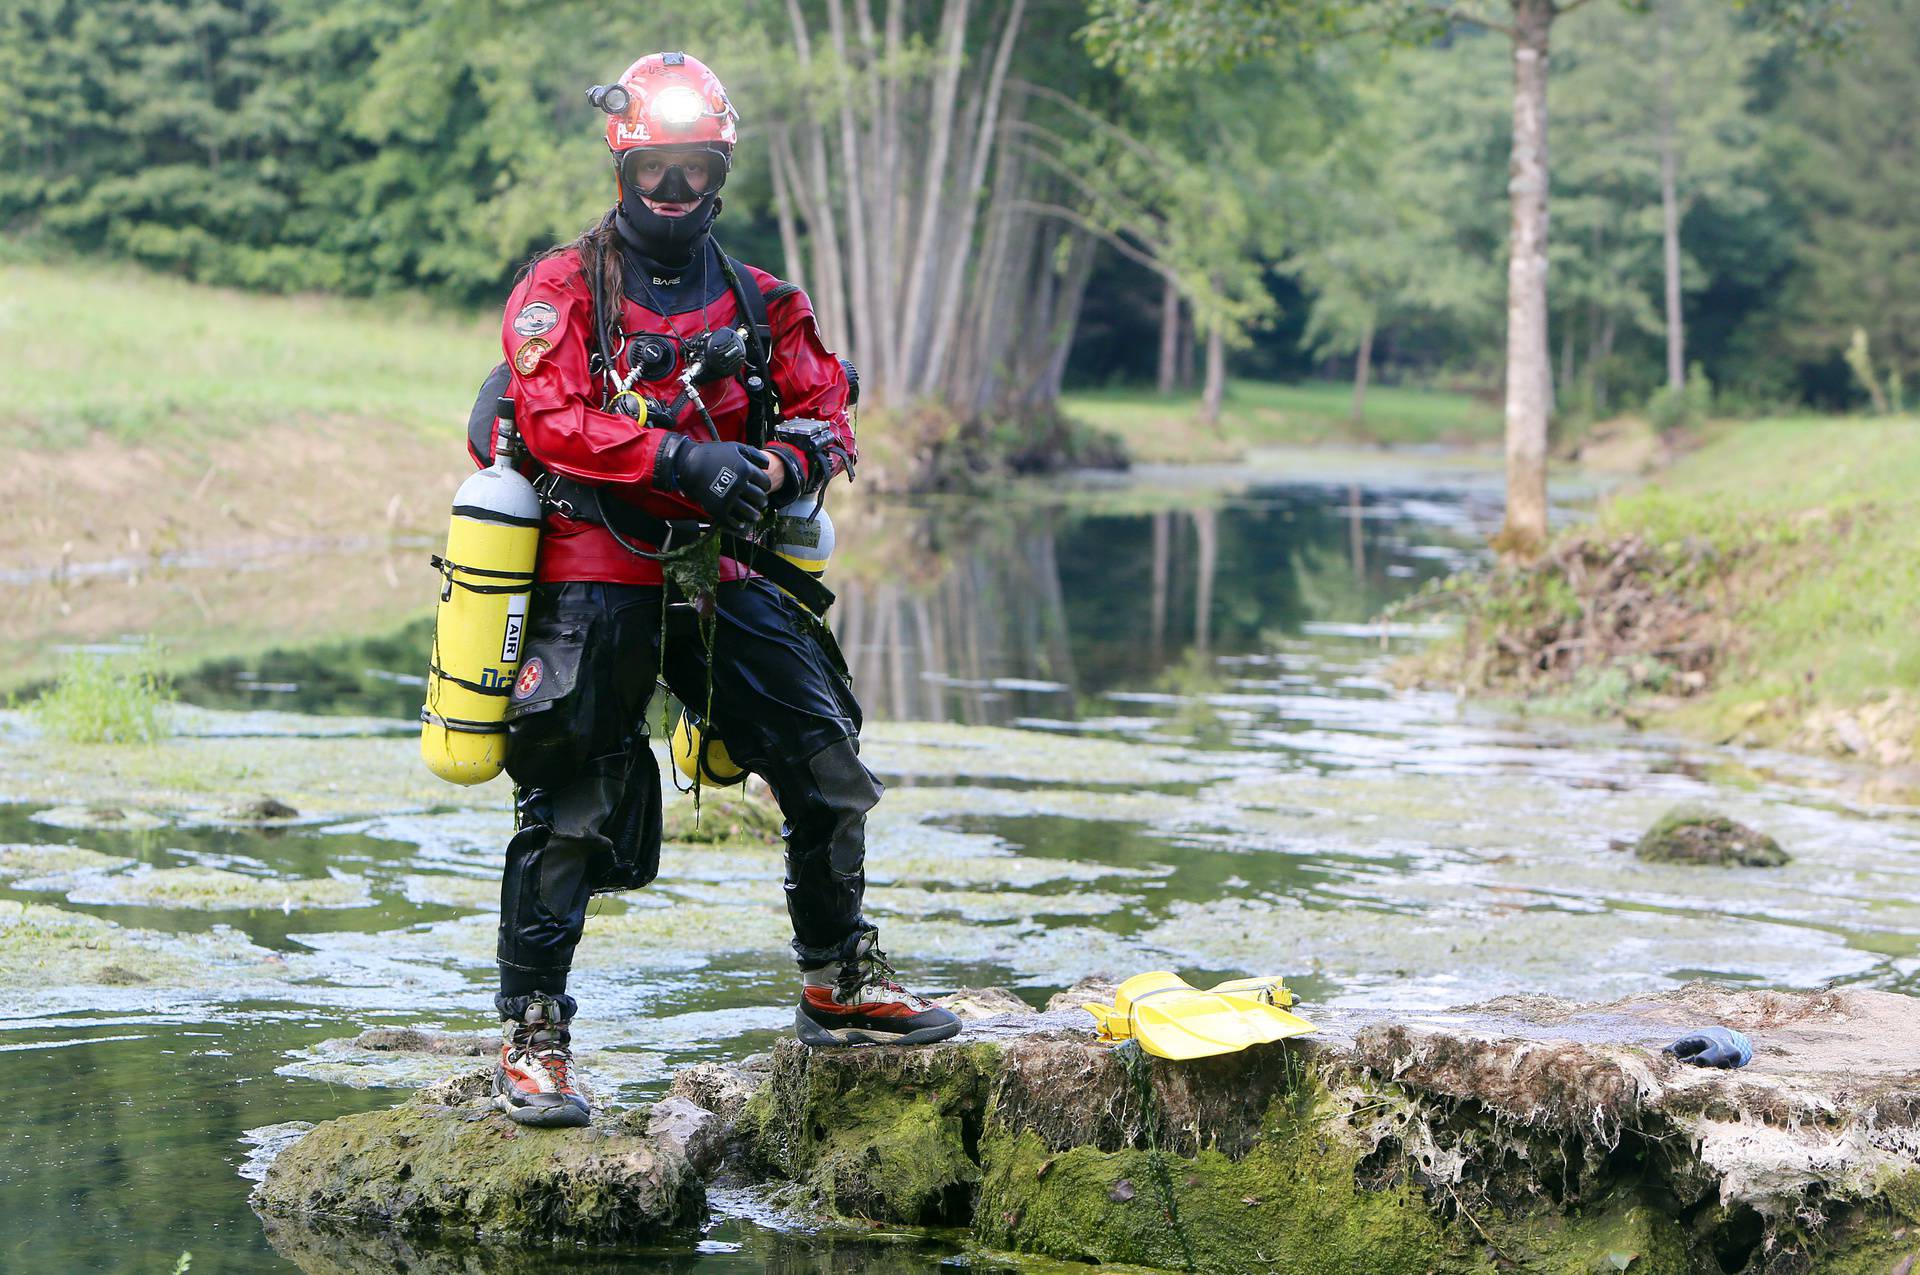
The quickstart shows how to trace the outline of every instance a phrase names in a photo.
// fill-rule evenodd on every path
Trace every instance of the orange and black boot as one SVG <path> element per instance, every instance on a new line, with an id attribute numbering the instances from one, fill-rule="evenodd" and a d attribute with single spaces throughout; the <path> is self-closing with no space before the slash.
<path id="1" fill-rule="evenodd" d="M 570 1039 L 571 1000 L 538 993 L 526 998 L 524 1008 L 509 1004 L 505 1010 L 520 1009 L 517 1015 L 503 1022 L 503 1042 L 493 1079 L 494 1104 L 516 1123 L 538 1127 L 581 1127 L 590 1124 L 590 1104 L 574 1078 Z"/>
<path id="2" fill-rule="evenodd" d="M 803 995 L 796 1013 L 796 1033 L 800 1042 L 813 1047 L 835 1047 L 859 1044 L 923 1044 L 946 1039 L 958 1033 L 962 1024 L 956 1015 L 905 989 L 877 945 L 877 930 L 867 930 L 858 936 L 851 959 L 804 973 Z"/>

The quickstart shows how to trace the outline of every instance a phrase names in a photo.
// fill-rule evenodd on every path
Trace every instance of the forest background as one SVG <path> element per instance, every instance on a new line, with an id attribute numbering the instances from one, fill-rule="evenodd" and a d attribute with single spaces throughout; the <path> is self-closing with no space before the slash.
<path id="1" fill-rule="evenodd" d="M 831 341 L 859 361 L 882 423 L 925 467 L 910 483 L 938 483 L 942 449 L 1029 469 L 1084 458 L 1086 439 L 1051 410 L 1071 386 L 1199 387 L 1197 424 L 1217 419 L 1228 377 L 1352 379 L 1356 418 L 1369 383 L 1455 387 L 1497 400 L 1502 382 L 1513 77 L 1510 40 L 1471 21 L 1442 20 L 1412 37 L 1252 32 L 1255 60 L 1218 37 L 1258 6 L 1208 2 L 1144 7 L 1169 22 L 1148 58 L 1129 56 L 1128 7 L 1001 0 L 795 0 L 637 8 L 444 0 L 10 0 L 0 8 L 0 219 L 12 258 L 108 255 L 205 282 L 279 292 L 424 293 L 453 308 L 497 305 L 520 262 L 593 219 L 612 195 L 597 116 L 581 92 L 652 47 L 688 47 L 721 71 L 744 119 L 723 233 L 730 250 L 808 286 Z M 1910 126 L 1920 55 L 1914 0 L 1875 0 L 1835 12 L 1839 49 L 1719 0 L 1597 1 L 1553 26 L 1550 397 L 1557 430 L 1647 404 L 1658 423 L 1792 407 L 1899 409 L 1920 352 L 1920 262 L 1904 223 L 1920 194 Z"/>

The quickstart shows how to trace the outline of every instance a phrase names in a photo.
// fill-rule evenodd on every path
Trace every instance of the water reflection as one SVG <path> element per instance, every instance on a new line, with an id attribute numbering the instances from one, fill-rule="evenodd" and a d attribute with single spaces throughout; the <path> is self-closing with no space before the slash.
<path id="1" fill-rule="evenodd" d="M 869 714 L 879 719 L 926 719 L 1002 725 L 1034 717 L 1077 719 L 1092 701 L 1116 689 L 1153 686 L 1198 655 L 1231 655 L 1259 651 L 1313 623 L 1363 624 L 1395 598 L 1470 559 L 1495 512 L 1465 492 L 1363 490 L 1345 485 L 1292 485 L 1187 509 L 1106 512 L 1051 506 L 997 511 L 992 517 L 963 521 L 937 511 L 895 506 L 844 531 L 842 544 L 876 536 L 909 547 L 910 570 L 880 573 L 866 560 L 834 574 L 840 594 L 833 621 Z"/>
<path id="2" fill-rule="evenodd" d="M 982 507 L 943 503 L 870 502 L 837 512 L 841 548 L 828 577 L 840 596 L 831 619 L 868 713 L 874 719 L 1006 724 L 1034 718 L 1078 720 L 1108 691 L 1154 687 L 1195 654 L 1232 655 L 1260 651 L 1314 623 L 1361 625 L 1397 596 L 1472 559 L 1498 517 L 1497 501 L 1472 491 L 1327 484 L 1281 484 L 1232 496 L 1182 494 L 1183 507 L 1156 507 L 1133 496 Z M 177 679 L 184 698 L 210 708 L 270 707 L 308 713 L 352 713 L 407 719 L 417 713 L 432 618 L 423 612 L 403 628 L 375 638 L 288 649 L 209 663 Z"/>

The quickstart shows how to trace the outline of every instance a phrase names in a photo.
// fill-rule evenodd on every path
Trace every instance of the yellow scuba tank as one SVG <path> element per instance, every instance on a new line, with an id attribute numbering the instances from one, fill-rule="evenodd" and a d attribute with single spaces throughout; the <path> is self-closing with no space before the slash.
<path id="1" fill-rule="evenodd" d="M 432 561 L 443 577 L 422 719 L 421 756 L 433 773 L 449 782 L 466 785 L 486 782 L 502 771 L 508 743 L 504 715 L 520 662 L 541 524 L 541 507 L 535 488 L 512 466 L 520 450 L 510 398 L 498 400 L 495 454 L 492 465 L 466 478 L 455 495 L 445 553 Z"/>
<path id="2" fill-rule="evenodd" d="M 781 512 L 771 539 L 767 545 L 776 555 L 794 564 L 818 579 L 824 575 L 835 546 L 835 529 L 823 506 L 820 492 L 816 492 L 796 499 Z"/>
<path id="3" fill-rule="evenodd" d="M 743 782 L 747 773 L 732 760 L 723 741 L 718 736 L 704 731 L 692 715 L 683 709 L 675 723 L 671 739 L 671 751 L 677 769 L 691 783 L 714 787 L 726 787 Z"/>

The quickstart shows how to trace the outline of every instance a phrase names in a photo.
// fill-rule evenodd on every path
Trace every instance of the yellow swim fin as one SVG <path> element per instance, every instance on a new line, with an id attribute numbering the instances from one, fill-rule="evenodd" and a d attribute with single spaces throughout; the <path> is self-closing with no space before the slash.
<path id="1" fill-rule="evenodd" d="M 1279 978 L 1233 980 L 1209 991 L 1199 991 L 1171 972 L 1158 971 L 1132 977 L 1118 988 L 1113 1006 L 1087 1005 L 1104 1039 L 1137 1039 L 1145 1052 L 1170 1059 L 1189 1059 L 1239 1051 L 1253 1044 L 1269 1043 L 1315 1030 L 1312 1024 L 1280 1007 L 1293 1001 Z"/>

